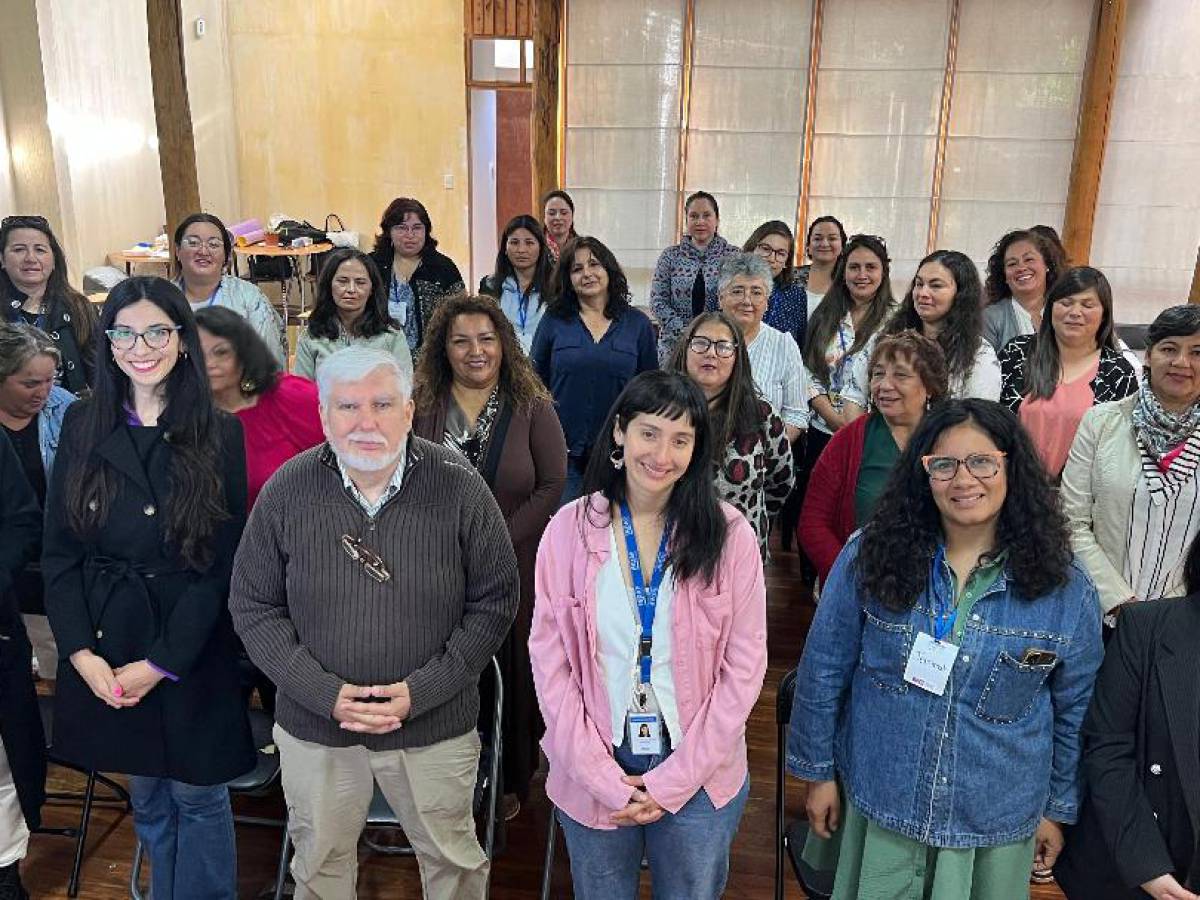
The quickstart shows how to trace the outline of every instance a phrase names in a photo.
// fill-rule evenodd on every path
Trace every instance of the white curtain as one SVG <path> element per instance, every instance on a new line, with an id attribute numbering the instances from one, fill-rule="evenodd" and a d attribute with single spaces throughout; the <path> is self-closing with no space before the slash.
<path id="1" fill-rule="evenodd" d="M 721 233 L 734 244 L 741 246 L 757 226 L 773 218 L 794 226 L 799 191 L 811 26 L 811 4 L 802 0 L 696 0 L 690 113 L 687 140 L 686 191 L 705 190 L 717 196 L 721 209 Z"/>
<path id="2" fill-rule="evenodd" d="M 912 274 L 916 261 L 925 255 L 941 93 L 943 85 L 949 15 L 947 0 L 834 0 L 825 5 L 817 90 L 809 220 L 824 214 L 836 215 L 850 232 L 874 233 L 886 239 L 896 282 Z"/>
<path id="3" fill-rule="evenodd" d="M 663 248 L 677 241 L 675 231 L 679 144 L 679 111 L 683 58 L 684 0 L 572 0 L 568 5 L 566 168 L 565 186 L 576 203 L 576 230 L 581 234 L 594 234 L 613 250 L 629 278 L 635 302 L 644 303 L 656 259 Z"/>
<path id="4" fill-rule="evenodd" d="M 1200 241 L 1200 52 L 1200 2 L 1196 0 L 1140 0 L 1129 5 L 1092 245 L 1091 263 L 1106 273 L 1113 287 L 1118 321 L 1147 323 L 1166 306 L 1186 302 Z"/>
<path id="5" fill-rule="evenodd" d="M 983 267 L 994 243 L 1007 231 L 1042 224 L 1062 229 L 1071 166 L 1082 81 L 1093 14 L 1093 0 L 1008 0 L 985 3 L 968 1 L 961 4 L 956 70 L 944 169 L 937 247 L 965 251 Z"/>

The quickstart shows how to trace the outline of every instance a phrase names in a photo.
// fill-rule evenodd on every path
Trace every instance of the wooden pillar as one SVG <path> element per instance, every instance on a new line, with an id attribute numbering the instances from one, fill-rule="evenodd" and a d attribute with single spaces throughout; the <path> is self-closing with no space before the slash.
<path id="1" fill-rule="evenodd" d="M 1096 24 L 1084 73 L 1079 122 L 1075 143 L 1065 214 L 1063 241 L 1070 259 L 1076 265 L 1086 264 L 1089 260 L 1104 157 L 1111 119 L 1127 5 L 1126 0 L 1099 0 Z"/>
<path id="2" fill-rule="evenodd" d="M 182 38 L 182 13 L 180 0 L 148 0 L 146 4 L 151 72 L 158 141 L 158 149 L 168 232 L 187 215 L 200 210 L 200 202 L 193 130 L 188 97 Z"/>
<path id="3" fill-rule="evenodd" d="M 560 156 L 561 127 L 566 123 L 560 123 L 560 57 L 565 48 L 560 43 L 565 13 L 563 0 L 533 0 L 533 43 L 534 49 L 530 152 L 532 193 L 531 206 L 536 217 L 541 217 L 540 199 L 547 191 L 561 187 Z"/>
<path id="4" fill-rule="evenodd" d="M 1194 274 L 1189 294 L 1188 303 L 1200 304 L 1200 248 L 1198 248 L 1196 265 L 1194 270 Z"/>

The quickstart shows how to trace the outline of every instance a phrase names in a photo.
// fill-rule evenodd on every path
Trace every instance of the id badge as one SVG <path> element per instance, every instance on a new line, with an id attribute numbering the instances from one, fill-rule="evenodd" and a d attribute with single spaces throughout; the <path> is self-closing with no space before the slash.
<path id="1" fill-rule="evenodd" d="M 959 651 L 958 645 L 944 641 L 939 641 L 926 633 L 922 632 L 917 634 L 904 671 L 904 680 L 937 696 L 941 696 L 944 692 Z"/>
<path id="2" fill-rule="evenodd" d="M 661 755 L 662 751 L 661 724 L 661 716 L 655 712 L 629 711 L 628 716 L 628 725 L 631 751 L 637 755 Z"/>

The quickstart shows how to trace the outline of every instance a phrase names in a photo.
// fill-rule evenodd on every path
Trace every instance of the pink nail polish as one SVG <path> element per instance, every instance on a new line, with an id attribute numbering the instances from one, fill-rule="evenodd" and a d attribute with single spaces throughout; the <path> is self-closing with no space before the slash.
<path id="1" fill-rule="evenodd" d="M 112 692 L 115 698 L 121 698 L 124 694 L 124 689 L 119 683 L 114 686 Z"/>

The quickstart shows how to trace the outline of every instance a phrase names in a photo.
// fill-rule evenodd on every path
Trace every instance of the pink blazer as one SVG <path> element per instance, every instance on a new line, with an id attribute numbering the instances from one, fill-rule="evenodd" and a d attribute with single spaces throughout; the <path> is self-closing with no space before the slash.
<path id="1" fill-rule="evenodd" d="M 697 577 L 677 584 L 672 604 L 673 677 L 682 736 L 667 759 L 644 776 L 647 792 L 666 810 L 675 814 L 703 787 L 716 807 L 723 807 L 738 793 L 747 775 L 745 724 L 759 695 L 767 664 L 765 583 L 756 534 L 743 515 L 727 503 L 721 504 L 728 526 L 725 545 L 711 585 Z M 535 602 L 529 647 L 534 679 L 546 732 L 541 744 L 549 762 L 546 790 L 551 801 L 574 820 L 591 828 L 613 829 L 609 816 L 626 805 L 632 792 L 613 756 L 610 704 L 597 654 L 597 574 L 609 557 L 608 503 L 597 493 L 565 506 L 552 519 L 539 546 L 535 574 Z"/>

